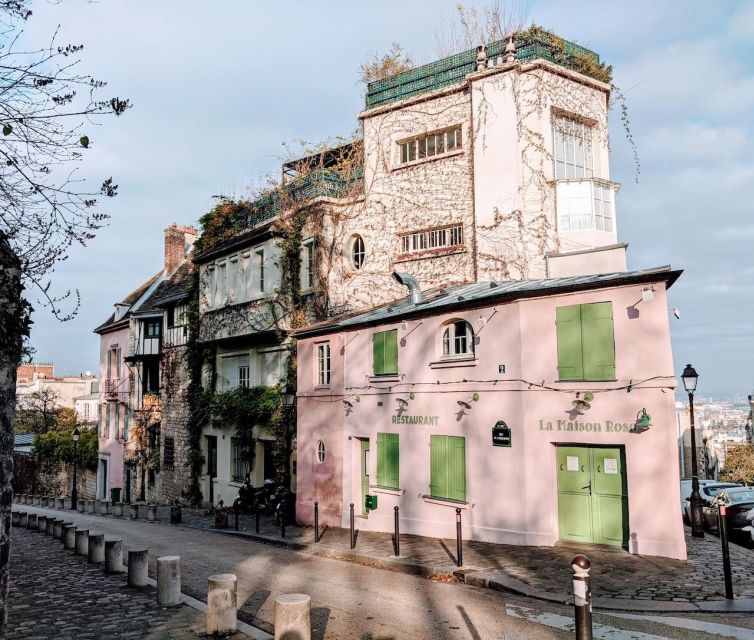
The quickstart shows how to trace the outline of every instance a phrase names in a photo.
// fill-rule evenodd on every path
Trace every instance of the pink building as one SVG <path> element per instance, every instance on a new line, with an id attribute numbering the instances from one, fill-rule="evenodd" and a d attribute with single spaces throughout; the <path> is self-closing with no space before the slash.
<path id="1" fill-rule="evenodd" d="M 456 512 L 460 508 L 465 539 L 547 547 L 561 540 L 620 546 L 633 553 L 685 559 L 686 551 L 678 498 L 679 475 L 674 400 L 674 380 L 666 292 L 681 273 L 662 268 L 646 271 L 461 285 L 422 294 L 415 285 L 409 298 L 346 319 L 313 326 L 298 334 L 297 520 L 311 524 L 314 500 L 319 502 L 321 523 L 348 527 L 350 502 L 355 504 L 358 530 L 392 531 L 394 506 L 400 507 L 401 532 L 437 537 L 454 537 Z"/>

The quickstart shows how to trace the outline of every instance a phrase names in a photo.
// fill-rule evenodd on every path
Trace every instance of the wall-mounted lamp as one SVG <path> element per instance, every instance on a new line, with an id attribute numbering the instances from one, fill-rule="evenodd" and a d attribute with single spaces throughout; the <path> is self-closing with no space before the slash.
<path id="1" fill-rule="evenodd" d="M 641 290 L 642 301 L 647 302 L 652 301 L 654 296 L 654 289 L 650 287 L 646 287 Z"/>
<path id="2" fill-rule="evenodd" d="M 577 399 L 572 402 L 572 406 L 574 410 L 578 412 L 582 412 L 590 409 L 591 406 L 590 402 L 593 400 L 594 396 L 592 392 L 585 392 L 583 399 L 579 398 L 580 393 L 577 393 Z"/>
<path id="3" fill-rule="evenodd" d="M 347 399 L 343 399 L 343 401 L 342 401 L 344 405 L 347 409 L 353 409 L 353 403 Z M 353 398 L 354 402 L 359 403 L 360 401 L 360 395 L 359 397 L 358 395 Z"/>
<path id="4" fill-rule="evenodd" d="M 475 393 L 466 400 L 457 400 L 457 404 L 465 409 L 472 409 L 472 402 L 477 402 L 479 399 L 479 393 Z"/>
<path id="5" fill-rule="evenodd" d="M 651 418 L 644 407 L 637 415 L 637 419 L 635 423 L 631 429 L 631 432 L 636 433 L 641 433 L 649 429 L 650 425 L 652 427 Z"/>
<path id="6" fill-rule="evenodd" d="M 400 410 L 406 410 L 408 406 L 408 400 L 415 400 L 415 395 L 413 392 L 409 394 L 408 399 L 400 397 L 396 398 L 396 401 L 398 405 Z"/>

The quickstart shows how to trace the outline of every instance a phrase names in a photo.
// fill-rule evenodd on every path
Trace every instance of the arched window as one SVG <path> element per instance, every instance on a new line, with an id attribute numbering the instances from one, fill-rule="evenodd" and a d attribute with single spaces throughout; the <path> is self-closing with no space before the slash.
<path id="1" fill-rule="evenodd" d="M 317 461 L 322 464 L 325 460 L 326 452 L 324 441 L 320 440 L 319 439 L 317 447 Z"/>
<path id="2" fill-rule="evenodd" d="M 467 356 L 474 354 L 474 335 L 472 327 L 468 322 L 460 320 L 447 325 L 444 330 L 442 342 L 442 353 L 444 357 Z"/>
<path id="3" fill-rule="evenodd" d="M 357 234 L 353 236 L 351 244 L 351 258 L 352 264 L 355 269 L 361 269 L 365 261 L 366 254 L 365 249 L 365 244 L 363 238 Z"/>

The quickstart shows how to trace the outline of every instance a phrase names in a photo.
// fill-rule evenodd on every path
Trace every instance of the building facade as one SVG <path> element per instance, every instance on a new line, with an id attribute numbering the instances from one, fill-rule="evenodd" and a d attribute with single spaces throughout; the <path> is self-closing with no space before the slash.
<path id="1" fill-rule="evenodd" d="M 344 320 L 324 323 L 298 333 L 298 470 L 297 519 L 307 525 L 313 521 L 313 502 L 319 502 L 320 523 L 347 528 L 350 503 L 355 504 L 358 530 L 392 531 L 395 505 L 400 508 L 401 532 L 436 537 L 454 536 L 457 508 L 462 511 L 464 539 L 549 547 L 561 540 L 618 546 L 638 554 L 686 558 L 678 495 L 677 437 L 674 396 L 675 382 L 671 352 L 666 290 L 680 274 L 666 268 L 641 272 L 461 285 L 406 299 Z"/>

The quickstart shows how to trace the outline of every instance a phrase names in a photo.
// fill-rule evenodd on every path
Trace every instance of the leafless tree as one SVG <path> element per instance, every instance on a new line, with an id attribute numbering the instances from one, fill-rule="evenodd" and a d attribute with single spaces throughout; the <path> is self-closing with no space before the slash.
<path id="1" fill-rule="evenodd" d="M 99 209 L 98 198 L 116 196 L 117 187 L 109 177 L 95 188 L 90 187 L 77 172 L 77 165 L 94 142 L 89 136 L 98 116 L 120 115 L 130 106 L 128 100 L 119 98 L 97 99 L 97 95 L 105 86 L 104 82 L 76 71 L 83 45 L 60 43 L 56 31 L 45 46 L 28 48 L 24 44 L 24 26 L 31 17 L 30 0 L 0 0 L 0 627 L 5 624 L 9 574 L 11 488 L 16 369 L 22 357 L 25 339 L 29 334 L 31 306 L 23 296 L 23 290 L 36 289 L 40 302 L 61 320 L 71 318 L 78 308 L 78 293 L 66 292 L 56 297 L 51 290 L 51 277 L 57 264 L 66 258 L 72 244 L 85 245 L 106 222 L 108 216 Z M 70 297 L 70 306 L 64 310 L 65 300 Z"/>

